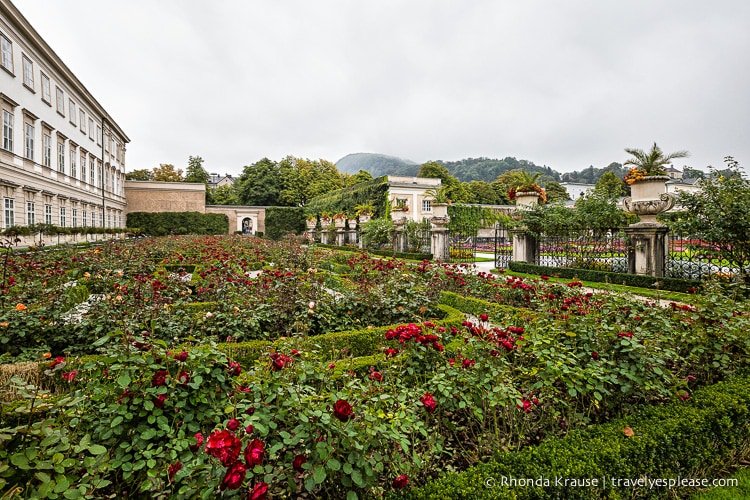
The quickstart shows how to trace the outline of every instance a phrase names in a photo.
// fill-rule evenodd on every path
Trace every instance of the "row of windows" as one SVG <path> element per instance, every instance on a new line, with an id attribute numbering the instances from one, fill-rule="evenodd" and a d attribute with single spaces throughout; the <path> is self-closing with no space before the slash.
<path id="1" fill-rule="evenodd" d="M 72 98 L 68 97 L 67 101 L 69 122 L 74 126 L 78 126 L 83 134 L 87 134 L 90 139 L 101 147 L 103 139 L 105 151 L 110 152 L 112 157 L 123 163 L 121 156 L 122 151 L 118 141 L 108 136 L 103 136 L 102 126 L 89 116 L 83 108 L 77 105 Z M 14 76 L 13 53 L 12 41 L 0 32 L 0 65 Z M 35 93 L 35 81 L 34 62 L 26 55 L 22 53 L 23 77 L 23 84 L 29 90 Z M 41 100 L 48 105 L 52 107 L 51 88 L 52 84 L 50 78 L 40 70 Z M 56 112 L 65 118 L 65 93 L 59 86 L 55 85 L 56 95 Z"/>
<path id="2" fill-rule="evenodd" d="M 101 188 L 102 179 L 101 174 L 101 162 L 88 155 L 83 148 L 80 148 L 80 180 Z M 3 109 L 2 114 L 2 148 L 13 153 L 13 114 Z M 28 122 L 24 122 L 24 158 L 35 162 L 35 126 Z M 45 130 L 42 137 L 42 163 L 45 167 L 52 168 L 52 135 Z M 120 191 L 122 174 L 110 170 L 105 177 L 105 189 L 115 193 Z M 64 141 L 57 141 L 57 156 L 56 160 L 58 171 L 64 174 L 66 173 L 66 147 Z M 78 155 L 75 147 L 70 147 L 70 176 L 77 179 L 79 172 L 76 160 Z M 98 163 L 98 169 L 95 168 L 95 162 Z M 87 162 L 89 167 L 87 176 Z"/>
<path id="3" fill-rule="evenodd" d="M 96 224 L 98 214 L 99 227 L 104 227 L 104 217 L 101 210 L 93 210 L 89 211 L 73 208 L 70 210 L 71 220 L 71 227 L 94 227 Z M 14 225 L 15 221 L 15 200 L 12 198 L 3 198 L 3 212 L 2 229 L 6 229 Z M 26 201 L 26 224 L 30 226 L 36 223 L 36 203 L 33 201 Z M 43 220 L 45 224 L 53 224 L 53 206 L 50 204 L 44 204 L 43 209 Z M 68 207 L 63 206 L 59 208 L 59 217 L 58 222 L 60 227 L 68 227 Z M 111 228 L 114 221 L 117 227 L 121 227 L 122 216 L 118 214 L 114 216 L 109 212 L 107 215 L 107 227 Z"/>

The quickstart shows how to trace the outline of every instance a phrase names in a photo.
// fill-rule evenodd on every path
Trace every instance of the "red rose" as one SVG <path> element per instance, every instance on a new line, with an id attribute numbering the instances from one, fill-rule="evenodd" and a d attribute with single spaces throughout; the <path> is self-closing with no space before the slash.
<path id="1" fill-rule="evenodd" d="M 464 359 L 462 363 L 462 368 L 466 369 L 469 368 L 473 368 L 475 365 L 475 361 L 473 360 L 468 359 Z"/>
<path id="2" fill-rule="evenodd" d="M 222 491 L 228 489 L 232 490 L 240 487 L 245 478 L 247 468 L 240 460 L 231 465 L 221 483 L 220 488 Z"/>
<path id="3" fill-rule="evenodd" d="M 254 430 L 254 429 L 253 425 L 250 424 L 246 426 L 245 430 L 246 434 L 251 434 Z"/>
<path id="4" fill-rule="evenodd" d="M 78 370 L 74 370 L 70 372 L 65 372 L 61 374 L 62 378 L 67 381 L 73 381 L 75 377 L 78 373 Z"/>
<path id="5" fill-rule="evenodd" d="M 345 400 L 339 399 L 334 403 L 333 407 L 334 417 L 338 419 L 343 422 L 347 422 L 353 414 L 353 410 L 351 405 Z"/>
<path id="6" fill-rule="evenodd" d="M 591 357 L 595 360 L 598 360 L 599 358 L 598 352 L 594 351 L 591 353 Z"/>
<path id="7" fill-rule="evenodd" d="M 488 318 L 489 320 L 488 314 L 483 313 L 479 315 L 479 319 L 484 322 L 488 321 Z"/>
<path id="8" fill-rule="evenodd" d="M 429 393 L 425 393 L 420 400 L 425 407 L 429 413 L 433 413 L 436 408 L 437 404 L 433 396 Z"/>
<path id="9" fill-rule="evenodd" d="M 393 487 L 397 489 L 401 489 L 407 486 L 409 482 L 409 480 L 407 474 L 403 474 L 393 480 Z"/>
<path id="10" fill-rule="evenodd" d="M 154 373 L 154 374 L 152 378 L 152 385 L 155 386 L 161 386 L 165 384 L 167 376 L 168 376 L 168 371 L 164 370 L 159 370 Z"/>
<path id="11" fill-rule="evenodd" d="M 249 495 L 247 500 L 266 500 L 268 488 L 268 483 L 262 482 L 255 485 Z"/>
<path id="12" fill-rule="evenodd" d="M 239 363 L 235 361 L 230 361 L 228 365 L 228 370 L 231 376 L 237 376 L 241 373 L 242 369 Z"/>
<path id="13" fill-rule="evenodd" d="M 228 421 L 227 425 L 227 429 L 231 431 L 234 431 L 238 429 L 240 425 L 240 423 L 236 418 L 232 418 Z"/>
<path id="14" fill-rule="evenodd" d="M 194 436 L 196 440 L 196 444 L 190 446 L 191 451 L 197 451 L 202 445 L 204 441 L 204 439 L 201 433 L 199 432 L 194 435 Z"/>
<path id="15" fill-rule="evenodd" d="M 190 376 L 188 371 L 184 370 L 180 371 L 177 377 L 177 381 L 181 384 L 183 385 L 187 385 L 188 384 L 190 380 Z"/>
<path id="16" fill-rule="evenodd" d="M 244 453 L 244 457 L 249 467 L 254 467 L 262 463 L 265 451 L 265 445 L 260 439 L 255 439 L 249 443 L 245 449 Z"/>
<path id="17" fill-rule="evenodd" d="M 618 335 L 618 337 L 625 338 L 632 338 L 633 336 L 633 334 L 628 332 L 619 332 Z"/>
<path id="18" fill-rule="evenodd" d="M 168 468 L 168 477 L 170 482 L 172 482 L 175 476 L 182 468 L 182 465 L 179 461 L 174 464 L 170 465 Z"/>
<path id="19" fill-rule="evenodd" d="M 164 407 L 164 404 L 167 398 L 167 394 L 162 394 L 157 396 L 157 397 L 153 399 L 153 403 L 155 407 L 160 408 L 160 409 Z"/>
<path id="20" fill-rule="evenodd" d="M 227 430 L 214 431 L 209 437 L 206 447 L 206 453 L 219 459 L 224 466 L 228 467 L 234 463 L 239 456 L 241 449 L 241 440 Z"/>
<path id="21" fill-rule="evenodd" d="M 301 454 L 299 454 L 294 457 L 292 464 L 293 469 L 297 471 L 298 472 L 304 472 L 302 465 L 307 462 L 307 460 L 305 456 Z"/>
<path id="22" fill-rule="evenodd" d="M 185 362 L 186 361 L 188 357 L 188 353 L 185 351 L 183 351 L 178 354 L 174 355 L 174 359 L 181 362 Z"/>

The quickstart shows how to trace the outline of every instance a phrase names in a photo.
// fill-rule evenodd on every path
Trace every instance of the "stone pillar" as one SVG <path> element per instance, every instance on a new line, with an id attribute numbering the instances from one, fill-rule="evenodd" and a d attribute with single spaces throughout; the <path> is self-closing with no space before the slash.
<path id="1" fill-rule="evenodd" d="M 431 252 L 433 255 L 433 260 L 440 262 L 450 262 L 450 241 L 448 235 L 449 232 L 446 226 L 450 220 L 448 216 L 443 217 L 431 217 Z"/>
<path id="2" fill-rule="evenodd" d="M 320 240 L 321 244 L 328 244 L 328 240 L 329 232 L 325 230 L 322 230 L 320 234 Z"/>
<path id="3" fill-rule="evenodd" d="M 395 228 L 394 235 L 394 243 L 393 247 L 395 252 L 406 252 L 407 247 L 406 234 L 404 231 L 404 226 L 407 220 L 405 216 L 404 218 L 394 219 Z"/>
<path id="4" fill-rule="evenodd" d="M 340 246 L 344 246 L 346 242 L 346 231 L 343 229 L 337 229 L 336 232 L 336 245 Z"/>
<path id="5" fill-rule="evenodd" d="M 668 227 L 659 224 L 647 223 L 636 223 L 624 229 L 629 238 L 628 263 L 629 273 L 660 277 L 664 276 L 666 260 L 668 253 Z"/>
<path id="6" fill-rule="evenodd" d="M 524 229 L 514 229 L 510 231 L 513 239 L 513 249 L 512 260 L 514 261 L 534 264 L 536 263 L 539 252 L 538 240 L 533 236 L 526 233 Z"/>

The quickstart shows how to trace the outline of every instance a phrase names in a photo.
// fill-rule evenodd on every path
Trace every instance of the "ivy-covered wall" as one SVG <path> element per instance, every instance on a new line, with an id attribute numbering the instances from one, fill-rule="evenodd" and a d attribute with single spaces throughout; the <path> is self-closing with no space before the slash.
<path id="1" fill-rule="evenodd" d="M 373 218 L 386 217 L 386 204 L 388 188 L 388 180 L 386 175 L 375 179 L 338 190 L 311 199 L 304 208 L 306 216 L 313 216 L 325 213 L 332 215 L 339 213 L 344 213 L 350 216 L 355 216 L 356 207 L 364 205 L 372 205 L 374 209 Z"/>

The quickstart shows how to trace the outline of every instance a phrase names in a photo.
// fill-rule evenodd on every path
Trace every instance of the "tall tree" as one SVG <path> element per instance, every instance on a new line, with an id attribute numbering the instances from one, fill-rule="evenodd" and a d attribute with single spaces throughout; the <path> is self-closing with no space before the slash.
<path id="1" fill-rule="evenodd" d="M 183 173 L 182 169 L 175 170 L 174 165 L 170 164 L 162 164 L 158 167 L 154 167 L 153 170 L 152 180 L 158 182 L 181 182 L 184 180 Z"/>
<path id="2" fill-rule="evenodd" d="M 207 193 L 207 197 L 210 197 L 210 204 L 219 205 L 240 205 L 240 201 L 237 189 L 234 184 L 224 184 L 211 189 Z"/>
<path id="3" fill-rule="evenodd" d="M 126 173 L 125 180 L 146 181 L 151 181 L 153 176 L 152 170 L 144 169 L 139 169 Z"/>
<path id="4" fill-rule="evenodd" d="M 624 183 L 611 171 L 606 171 L 597 182 L 594 188 L 594 191 L 606 199 L 612 199 L 616 200 L 625 195 L 626 191 Z"/>
<path id="5" fill-rule="evenodd" d="M 208 172 L 204 169 L 203 164 L 204 160 L 199 156 L 190 156 L 188 162 L 185 178 L 185 182 L 208 184 L 210 177 Z"/>
<path id="6" fill-rule="evenodd" d="M 302 206 L 313 197 L 344 187 L 344 180 L 334 164 L 326 160 L 313 161 L 308 159 L 297 158 L 292 156 L 288 156 L 279 163 L 279 174 L 281 181 L 281 189 L 279 193 L 280 204 L 287 206 Z"/>
<path id="7" fill-rule="evenodd" d="M 547 202 L 551 203 L 557 201 L 565 201 L 570 200 L 570 196 L 566 188 L 556 181 L 549 181 L 545 183 L 544 188 L 546 192 L 547 198 Z"/>
<path id="8" fill-rule="evenodd" d="M 279 194 L 282 187 L 279 169 L 279 165 L 275 162 L 267 158 L 263 158 L 254 164 L 244 167 L 243 171 L 236 183 L 239 202 L 245 205 L 260 206 L 276 206 L 280 205 Z"/>
<path id="9" fill-rule="evenodd" d="M 673 159 L 681 158 L 685 158 L 689 156 L 688 151 L 679 151 L 669 154 L 665 154 L 657 145 L 655 141 L 653 145 L 649 151 L 644 151 L 640 149 L 630 148 L 624 150 L 633 157 L 625 161 L 623 165 L 631 165 L 636 168 L 642 170 L 651 175 L 663 175 L 665 172 L 665 166 L 671 163 Z"/>

